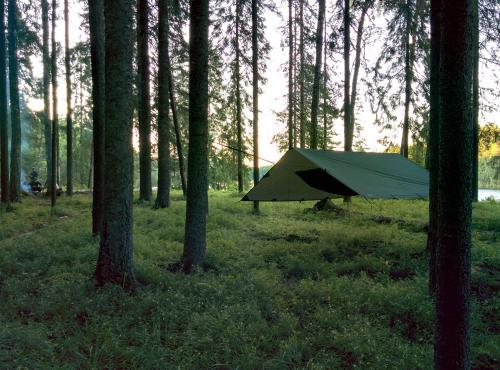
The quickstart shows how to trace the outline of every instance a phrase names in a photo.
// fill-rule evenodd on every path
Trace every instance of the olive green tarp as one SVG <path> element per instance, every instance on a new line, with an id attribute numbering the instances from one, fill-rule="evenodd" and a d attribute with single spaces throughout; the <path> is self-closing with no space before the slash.
<path id="1" fill-rule="evenodd" d="M 411 199 L 428 197 L 428 171 L 411 161 L 397 154 L 387 153 L 376 153 L 325 151 L 308 149 L 291 149 L 274 165 L 254 188 L 244 196 L 243 201 L 291 201 L 318 200 L 349 195 L 360 195 L 367 198 L 400 198 Z"/>

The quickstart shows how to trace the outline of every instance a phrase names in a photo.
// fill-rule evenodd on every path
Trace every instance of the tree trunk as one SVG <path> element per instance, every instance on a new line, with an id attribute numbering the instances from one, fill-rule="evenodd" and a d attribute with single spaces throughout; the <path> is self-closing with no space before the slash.
<path id="1" fill-rule="evenodd" d="M 350 94 L 350 0 L 344 0 L 344 102 L 343 106 L 344 114 L 344 151 L 352 151 L 353 134 L 353 130 L 351 127 L 352 119 L 350 113 L 351 113 Z M 349 203 L 351 200 L 351 196 L 344 196 L 344 203 Z"/>
<path id="2" fill-rule="evenodd" d="M 11 148 L 10 171 L 10 199 L 14 202 L 21 202 L 21 197 L 20 185 L 21 179 L 21 133 L 20 110 L 19 94 L 18 75 L 17 38 L 17 5 L 16 0 L 8 0 L 8 45 L 9 67 L 10 100 L 11 116 Z"/>
<path id="3" fill-rule="evenodd" d="M 300 148 L 305 148 L 305 133 L 306 127 L 305 104 L 305 63 L 304 40 L 304 22 L 303 18 L 304 0 L 300 0 L 300 39 L 299 43 L 300 65 L 299 78 L 300 90 L 299 94 L 300 94 L 299 108 L 300 114 Z"/>
<path id="4" fill-rule="evenodd" d="M 51 65 L 49 47 L 49 5 L 48 0 L 42 0 L 41 4 L 42 16 L 42 50 L 43 72 L 43 96 L 44 104 L 43 121 L 44 129 L 45 149 L 46 165 L 47 167 L 46 182 L 50 192 L 51 187 L 50 182 L 52 178 L 52 135 L 50 115 L 50 82 L 51 78 L 50 73 Z"/>
<path id="5" fill-rule="evenodd" d="M 71 83 L 70 54 L 69 45 L 69 15 L 68 0 L 64 0 L 65 41 L 65 62 L 66 84 L 66 121 L 67 125 L 66 129 L 67 141 L 67 188 L 66 193 L 71 196 L 73 193 L 73 123 L 72 119 L 71 94 L 72 90 Z"/>
<path id="6" fill-rule="evenodd" d="M 56 189 L 58 182 L 59 151 L 58 144 L 58 122 L 57 99 L 57 91 L 58 87 L 57 82 L 57 48 L 55 36 L 56 28 L 56 9 L 57 5 L 56 0 L 52 0 L 52 21 L 51 19 L 52 27 L 51 40 L 52 44 L 51 67 L 52 91 L 52 142 L 51 146 L 52 151 L 51 155 L 52 165 L 52 169 L 50 184 L 51 208 L 55 207 L 56 203 Z"/>
<path id="7" fill-rule="evenodd" d="M 242 119 L 241 96 L 241 89 L 240 60 L 240 48 L 239 44 L 240 40 L 240 28 L 241 6 L 241 0 L 236 0 L 236 23 L 235 27 L 236 31 L 235 40 L 235 60 L 236 64 L 235 69 L 236 100 L 236 117 L 237 139 L 237 144 L 238 148 L 237 155 L 237 174 L 238 190 L 241 194 L 244 190 L 243 177 L 243 156 Z"/>
<path id="8" fill-rule="evenodd" d="M 317 149 L 318 143 L 318 119 L 319 97 L 320 84 L 321 66 L 322 57 L 323 35 L 323 27 L 325 15 L 325 0 L 319 0 L 319 7 L 316 37 L 316 57 L 314 73 L 314 77 L 311 108 L 311 130 L 310 134 L 311 136 L 310 141 L 312 149 Z"/>
<path id="9" fill-rule="evenodd" d="M 443 1 L 443 11 L 441 19 L 440 103 L 439 152 L 440 153 L 438 186 L 439 190 L 438 209 L 438 245 L 436 258 L 437 276 L 436 305 L 435 355 L 435 366 L 436 370 L 453 369 L 470 369 L 470 323 L 471 223 L 473 132 L 473 124 L 471 118 L 473 54 L 472 36 L 475 31 L 471 19 L 474 0 L 458 0 L 453 2 Z"/>
<path id="10" fill-rule="evenodd" d="M 479 87 L 480 89 L 479 82 L 479 21 L 478 6 L 474 4 L 474 12 L 473 17 L 474 27 L 473 52 L 474 50 L 473 79 L 472 104 L 473 131 L 473 163 L 472 186 L 472 202 L 478 202 L 478 176 L 479 162 L 478 164 L 479 156 Z"/>
<path id="11" fill-rule="evenodd" d="M 327 27 L 326 16 L 325 14 L 324 27 L 324 53 L 323 72 L 324 70 L 323 77 L 323 135 L 323 142 L 322 149 L 326 151 L 328 147 L 327 122 L 327 82 L 328 78 L 327 63 L 327 49 L 328 45 L 327 34 Z"/>
<path id="12" fill-rule="evenodd" d="M 353 135 L 355 123 L 355 108 L 357 96 L 357 85 L 359 73 L 361 59 L 362 47 L 362 38 L 364 30 L 364 23 L 368 10 L 372 3 L 371 1 L 366 1 L 362 9 L 358 26 L 355 50 L 355 58 L 353 74 L 351 92 L 349 108 L 349 117 L 350 121 L 349 126 L 349 135 L 351 138 L 351 142 L 353 139 Z"/>
<path id="13" fill-rule="evenodd" d="M 416 34 L 421 4 L 421 0 L 416 0 L 415 10 L 413 14 L 408 14 L 405 41 L 405 103 L 402 139 L 400 151 L 401 155 L 407 158 L 409 146 L 408 142 L 410 113 L 409 110 L 411 102 L 413 77 L 414 73 L 414 66 L 416 43 Z M 411 8 L 411 0 L 407 0 L 407 4 L 409 11 Z"/>
<path id="14" fill-rule="evenodd" d="M 207 175 L 208 169 L 208 42 L 209 0 L 192 0 L 190 16 L 190 54 L 189 101 L 189 147 L 188 180 L 186 213 L 185 236 L 183 259 L 184 270 L 189 273 L 194 265 L 202 265 L 206 247 L 206 221 L 208 210 L 208 179 Z"/>
<path id="15" fill-rule="evenodd" d="M 292 150 L 294 141 L 293 136 L 293 119 L 294 113 L 293 104 L 294 100 L 293 93 L 293 30 L 292 26 L 293 22 L 292 13 L 292 0 L 288 0 L 288 32 L 289 52 L 288 75 L 288 148 Z"/>
<path id="16" fill-rule="evenodd" d="M 434 297 L 436 289 L 436 260 L 438 215 L 438 202 L 439 194 L 438 190 L 439 162 L 439 72 L 440 61 L 441 15 L 442 0 L 431 0 L 431 12 L 430 16 L 431 26 L 430 72 L 430 106 L 429 129 L 429 200 L 429 223 L 427 243 L 427 249 L 429 253 L 429 293 Z"/>
<path id="17" fill-rule="evenodd" d="M 170 206 L 170 138 L 169 105 L 169 87 L 170 67 L 167 55 L 169 46 L 168 38 L 169 26 L 168 0 L 159 0 L 158 37 L 158 120 L 158 178 L 157 195 L 155 207 L 160 208 L 165 208 Z"/>
<path id="18" fill-rule="evenodd" d="M 178 157 L 179 165 L 179 169 L 184 200 L 186 198 L 187 192 L 187 183 L 185 165 L 183 150 L 182 140 L 178 118 L 176 100 L 175 96 L 173 80 L 173 75 L 170 67 L 169 81 L 170 103 L 172 114 L 172 120 L 173 120 L 176 139 L 176 145 Z M 170 58 L 167 53 L 169 67 L 170 65 Z"/>
<path id="19" fill-rule="evenodd" d="M 151 171 L 151 115 L 150 92 L 150 77 L 149 42 L 148 31 L 149 23 L 149 9 L 148 0 L 138 0 L 138 6 L 137 51 L 138 55 L 139 93 L 139 146 L 140 168 L 140 200 L 146 201 L 150 201 L 152 196 Z"/>
<path id="20" fill-rule="evenodd" d="M 5 204 L 9 205 L 10 201 L 9 190 L 9 168 L 8 166 L 9 160 L 8 121 L 7 111 L 8 107 L 7 96 L 7 85 L 6 72 L 7 74 L 6 57 L 5 26 L 5 2 L 1 0 L 0 7 L 0 141 L 1 173 L 1 202 Z"/>
<path id="21" fill-rule="evenodd" d="M 133 190 L 132 166 L 133 164 L 132 133 L 133 97 L 132 91 L 133 77 L 132 65 L 134 36 L 132 27 L 133 17 L 133 0 L 114 0 L 105 2 L 105 120 L 106 124 L 105 137 L 105 167 L 106 179 L 104 187 L 104 201 L 105 207 L 102 227 L 99 253 L 95 275 L 97 284 L 116 283 L 128 288 L 134 287 L 136 281 L 133 269 L 133 214 L 132 210 Z"/>
<path id="22" fill-rule="evenodd" d="M 105 167 L 104 169 L 105 155 L 105 61 L 104 0 L 89 0 L 89 20 L 91 51 L 92 79 L 92 98 L 93 104 L 92 108 L 93 120 L 93 147 L 94 169 L 92 217 L 92 232 L 94 236 L 100 233 L 103 219 L 103 207 Z"/>
<path id="23" fill-rule="evenodd" d="M 253 101 L 253 173 L 254 187 L 259 183 L 259 152 L 258 137 L 259 103 L 259 78 L 258 61 L 259 57 L 258 52 L 259 48 L 258 47 L 258 0 L 252 0 L 252 68 L 253 90 L 252 103 Z M 259 201 L 253 201 L 253 209 L 254 213 L 259 213 Z"/>

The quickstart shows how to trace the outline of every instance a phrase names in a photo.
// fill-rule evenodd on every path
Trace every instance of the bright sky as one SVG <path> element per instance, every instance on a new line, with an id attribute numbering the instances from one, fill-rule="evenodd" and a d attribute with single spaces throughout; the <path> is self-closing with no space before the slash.
<path id="1" fill-rule="evenodd" d="M 284 125 L 278 122 L 274 112 L 286 110 L 287 104 L 286 95 L 288 91 L 287 82 L 287 77 L 281 69 L 283 63 L 287 61 L 288 55 L 288 49 L 282 49 L 280 45 L 282 37 L 279 28 L 282 24 L 282 19 L 274 13 L 267 13 L 266 17 L 267 37 L 272 45 L 266 74 L 267 84 L 263 87 L 259 102 L 261 111 L 260 115 L 259 134 L 260 157 L 275 162 L 284 154 L 279 152 L 277 146 L 271 142 L 273 135 L 286 129 Z M 373 125 L 373 116 L 369 111 L 369 106 L 366 101 L 364 112 L 357 113 L 357 117 L 363 128 L 363 136 L 370 151 L 380 151 L 384 149 L 376 140 L 382 136 L 379 132 L 379 128 Z M 70 47 L 80 40 L 82 36 L 80 29 L 81 19 L 79 15 L 82 11 L 82 2 L 77 0 L 70 0 Z M 60 95 L 58 110 L 61 116 L 65 114 L 65 81 L 60 70 L 58 94 Z M 57 30 L 56 37 L 62 46 L 64 42 L 64 24 L 61 18 L 56 25 Z M 500 111 L 485 114 L 482 121 L 493 121 L 500 122 Z M 343 125 L 340 120 L 333 126 L 337 132 L 336 140 L 343 140 Z M 33 110 L 43 110 L 43 100 L 33 100 L 28 103 Z M 481 84 L 490 84 L 494 88 L 492 80 L 486 77 L 492 74 L 482 70 L 483 76 L 481 80 Z M 40 61 L 34 58 L 33 62 L 36 75 L 42 75 L 42 69 Z M 287 15 L 287 6 L 282 4 L 279 8 L 283 14 Z M 394 138 L 396 142 L 400 142 L 400 132 L 394 132 Z M 58 12 L 62 19 L 62 3 Z M 269 165 L 264 161 L 260 161 L 261 166 Z M 378 51 L 373 49 L 372 54 Z"/>

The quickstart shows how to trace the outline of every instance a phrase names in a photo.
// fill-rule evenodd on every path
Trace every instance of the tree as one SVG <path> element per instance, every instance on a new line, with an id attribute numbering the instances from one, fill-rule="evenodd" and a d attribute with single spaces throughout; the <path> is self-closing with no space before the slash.
<path id="1" fill-rule="evenodd" d="M 470 369 L 470 326 L 471 222 L 473 137 L 472 102 L 473 61 L 474 49 L 471 36 L 476 31 L 472 21 L 473 9 L 476 4 L 474 0 L 462 0 L 452 2 L 442 1 L 439 85 L 439 154 L 438 203 L 438 245 L 436 259 L 436 276 L 437 280 L 436 299 L 435 361 L 435 369 Z"/>
<path id="2" fill-rule="evenodd" d="M 151 114 L 150 91 L 150 74 L 149 45 L 149 9 L 148 0 L 138 0 L 137 4 L 138 8 L 137 47 L 139 83 L 138 89 L 139 93 L 139 145 L 140 167 L 140 199 L 146 201 L 150 201 L 152 196 L 151 175 Z"/>
<path id="3" fill-rule="evenodd" d="M 8 165 L 9 161 L 8 154 L 8 120 L 7 111 L 8 107 L 7 96 L 7 82 L 6 75 L 7 71 L 6 64 L 5 24 L 5 2 L 1 0 L 0 5 L 0 136 L 1 182 L 1 202 L 8 205 L 10 201 L 9 190 L 9 170 Z"/>
<path id="4" fill-rule="evenodd" d="M 314 73 L 314 79 L 312 95 L 311 112 L 311 149 L 317 149 L 318 143 L 318 119 L 319 99 L 322 57 L 323 37 L 323 30 L 325 15 L 325 0 L 319 0 L 319 6 L 316 36 L 316 59 Z"/>
<path id="5" fill-rule="evenodd" d="M 252 96 L 253 110 L 253 171 L 254 187 L 259 181 L 259 157 L 258 136 L 259 114 L 259 78 L 258 61 L 259 57 L 258 36 L 258 0 L 252 0 L 252 68 L 253 92 Z M 254 200 L 253 209 L 255 213 L 259 213 L 259 202 Z"/>
<path id="6" fill-rule="evenodd" d="M 344 74 L 344 103 L 343 107 L 344 113 L 344 151 L 352 151 L 353 131 L 351 127 L 350 106 L 350 0 L 344 0 Z"/>
<path id="7" fill-rule="evenodd" d="M 300 84 L 299 93 L 299 114 L 300 148 L 305 148 L 305 128 L 306 124 L 305 107 L 305 62 L 304 29 L 304 0 L 300 0 L 299 23 L 299 34 L 300 32 L 299 49 L 300 64 L 299 73 L 299 86 Z"/>
<path id="8" fill-rule="evenodd" d="M 242 111 L 241 94 L 241 82 L 240 63 L 241 59 L 240 52 L 240 31 L 241 23 L 240 23 L 242 12 L 242 0 L 236 0 L 235 37 L 235 64 L 234 79 L 236 95 L 236 118 L 237 140 L 237 166 L 238 170 L 237 172 L 238 190 L 241 194 L 244 190 L 243 177 L 243 150 L 244 152 L 243 143 Z"/>
<path id="9" fill-rule="evenodd" d="M 189 273 L 194 265 L 201 265 L 204 258 L 206 246 L 206 219 L 208 211 L 208 181 L 207 177 L 208 161 L 207 155 L 208 147 L 208 42 L 209 0 L 192 0 L 190 15 L 190 32 L 189 55 L 190 64 L 189 87 L 189 147 L 188 180 L 185 235 L 183 258 L 184 270 Z"/>
<path id="10" fill-rule="evenodd" d="M 49 48 L 49 5 L 48 0 L 42 0 L 41 4 L 42 16 L 42 51 L 43 73 L 43 78 L 42 82 L 43 86 L 43 99 L 44 103 L 43 120 L 44 128 L 45 152 L 47 172 L 46 177 L 49 190 L 53 188 L 51 187 L 52 171 L 52 135 L 50 115 L 50 83 L 51 77 L 50 72 L 51 66 Z"/>
<path id="11" fill-rule="evenodd" d="M 67 195 L 73 195 L 73 123 L 72 119 L 71 92 L 71 73 L 70 60 L 69 37 L 69 15 L 68 0 L 64 0 L 64 11 L 65 33 L 65 63 L 66 85 L 66 108 L 67 110 L 66 115 L 67 151 L 67 185 Z"/>
<path id="12" fill-rule="evenodd" d="M 18 79 L 19 69 L 17 51 L 17 39 L 18 25 L 17 14 L 18 12 L 16 0 L 8 0 L 8 41 L 9 71 L 10 98 L 11 118 L 11 147 L 10 170 L 10 197 L 13 202 L 21 202 L 21 191 L 20 187 L 21 179 L 21 130 L 20 113 L 19 90 L 19 83 Z"/>
<path id="13" fill-rule="evenodd" d="M 288 43 L 289 53 L 288 76 L 288 148 L 291 149 L 293 148 L 294 139 L 293 135 L 294 131 L 293 128 L 294 106 L 294 97 L 293 93 L 294 89 L 294 79 L 293 73 L 294 69 L 293 64 L 294 60 L 293 43 L 294 38 L 292 25 L 293 27 L 292 6 L 292 0 L 288 0 Z"/>
<path id="14" fill-rule="evenodd" d="M 478 0 L 473 0 L 475 1 L 473 9 L 473 25 L 474 29 L 473 40 L 473 81 L 472 102 L 473 134 L 474 139 L 473 142 L 473 162 L 472 187 L 473 185 L 472 194 L 472 202 L 478 202 L 478 182 L 479 160 L 479 92 L 480 88 L 479 83 L 479 60 L 480 56 L 479 47 L 479 17 Z"/>
<path id="15" fill-rule="evenodd" d="M 104 45 L 105 41 L 104 32 L 104 5 L 103 0 L 89 0 L 89 18 L 91 49 L 92 79 L 92 99 L 93 103 L 92 107 L 93 125 L 93 164 L 94 168 L 93 185 L 92 229 L 93 235 L 100 234 L 103 217 L 104 178 L 105 176 L 104 161 L 105 143 L 105 50 Z"/>
<path id="16" fill-rule="evenodd" d="M 158 72 L 158 187 L 155 207 L 160 208 L 167 208 L 170 204 L 170 138 L 169 105 L 169 90 L 170 68 L 168 55 L 169 41 L 168 43 L 169 21 L 168 0 L 159 0 L 158 31 L 158 57 L 159 61 Z"/>
<path id="17" fill-rule="evenodd" d="M 57 5 L 56 0 L 52 0 L 52 27 L 51 40 L 52 44 L 51 57 L 51 68 L 52 90 L 52 142 L 51 146 L 52 152 L 51 151 L 52 168 L 50 184 L 51 207 L 55 207 L 56 203 L 56 193 L 58 181 L 59 152 L 58 133 L 59 128 L 58 125 L 58 113 L 57 106 L 58 102 L 57 91 L 58 87 L 57 80 L 57 47 L 55 35 L 56 33 L 56 21 L 57 17 L 56 13 Z"/>
<path id="18" fill-rule="evenodd" d="M 132 84 L 133 26 L 133 0 L 114 0 L 105 2 L 105 120 L 106 124 L 105 137 L 105 166 L 106 180 L 104 186 L 104 207 L 99 253 L 95 275 L 97 284 L 115 283 L 132 289 L 136 282 L 133 267 L 133 214 L 132 210 L 133 190 L 132 171 L 133 159 L 131 138 L 133 107 Z"/>

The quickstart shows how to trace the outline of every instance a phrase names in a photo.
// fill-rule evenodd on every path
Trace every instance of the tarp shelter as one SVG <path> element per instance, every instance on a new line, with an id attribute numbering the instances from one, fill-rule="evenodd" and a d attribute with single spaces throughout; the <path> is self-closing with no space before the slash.
<path id="1" fill-rule="evenodd" d="M 398 154 L 388 153 L 377 153 L 326 151 L 309 149 L 291 149 L 274 165 L 254 188 L 244 196 L 243 201 L 294 201 L 315 200 L 350 195 L 360 195 L 367 198 L 400 198 L 411 199 L 428 197 L 428 171 L 411 161 Z"/>

